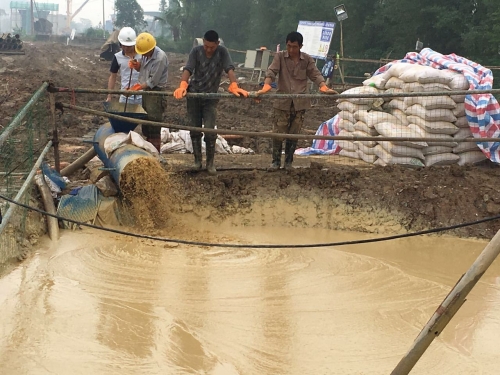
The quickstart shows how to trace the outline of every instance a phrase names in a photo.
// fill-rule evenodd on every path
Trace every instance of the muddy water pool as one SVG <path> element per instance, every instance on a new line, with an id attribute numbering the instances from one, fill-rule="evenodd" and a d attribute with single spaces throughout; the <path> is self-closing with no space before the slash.
<path id="1" fill-rule="evenodd" d="M 5 374 L 376 374 L 389 374 L 439 304 L 484 247 L 487 242 L 443 237 L 423 237 L 347 247 L 300 249 L 237 249 L 179 246 L 86 230 L 76 232 L 65 231 L 57 245 L 46 244 L 32 257 L 0 279 L 0 367 Z M 497 260 L 478 284 L 463 307 L 413 370 L 412 374 L 497 374 L 500 361 L 500 267 Z M 216 225 L 199 228 L 203 240 L 222 242 L 257 243 L 312 243 L 367 238 L 371 235 L 315 229 L 227 227 Z"/>

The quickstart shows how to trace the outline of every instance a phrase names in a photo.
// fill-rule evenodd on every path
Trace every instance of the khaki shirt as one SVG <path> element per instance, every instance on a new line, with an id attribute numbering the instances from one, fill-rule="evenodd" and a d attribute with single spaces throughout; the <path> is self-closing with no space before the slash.
<path id="1" fill-rule="evenodd" d="M 167 84 L 168 72 L 168 64 L 167 55 L 159 47 L 155 47 L 155 49 L 152 55 L 149 59 L 142 57 L 141 66 L 138 79 L 141 84 L 146 83 L 148 87 L 148 89 L 152 89 L 156 87 L 164 88 Z"/>
<path id="2" fill-rule="evenodd" d="M 311 56 L 301 51 L 299 60 L 296 64 L 289 56 L 288 51 L 283 51 L 275 54 L 274 58 L 266 73 L 266 78 L 271 78 L 274 82 L 278 74 L 278 93 L 299 94 L 308 93 L 308 78 L 319 86 L 324 79 Z M 273 107 L 282 110 L 289 111 L 291 106 L 292 102 L 296 111 L 307 109 L 311 107 L 310 99 L 280 99 L 275 101 Z"/>

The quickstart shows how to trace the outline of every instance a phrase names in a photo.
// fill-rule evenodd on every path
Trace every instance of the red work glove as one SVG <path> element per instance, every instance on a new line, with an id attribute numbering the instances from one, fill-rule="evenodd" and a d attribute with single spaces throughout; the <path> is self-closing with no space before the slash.
<path id="1" fill-rule="evenodd" d="M 320 87 L 320 91 L 323 93 L 330 94 L 338 94 L 338 92 L 332 89 L 329 89 L 327 85 L 324 85 Z"/>
<path id="2" fill-rule="evenodd" d="M 128 90 L 133 91 L 138 91 L 143 89 L 141 84 L 137 83 L 136 84 L 129 88 Z"/>
<path id="3" fill-rule="evenodd" d="M 228 91 L 232 93 L 234 95 L 238 97 L 240 97 L 242 94 L 244 97 L 248 97 L 248 92 L 244 90 L 239 88 L 237 83 L 236 82 L 232 82 L 229 86 Z"/>
<path id="4" fill-rule="evenodd" d="M 133 69 L 140 70 L 141 64 L 140 62 L 134 59 L 132 59 L 128 61 L 128 65 L 130 69 Z"/>
<path id="5" fill-rule="evenodd" d="M 181 81 L 179 87 L 174 92 L 174 97 L 179 100 L 186 96 L 187 92 L 188 84 L 186 81 Z"/>
<path id="6" fill-rule="evenodd" d="M 263 86 L 263 88 L 261 90 L 257 91 L 257 95 L 265 94 L 266 93 L 270 91 L 272 87 L 271 86 L 271 85 L 265 83 Z"/>

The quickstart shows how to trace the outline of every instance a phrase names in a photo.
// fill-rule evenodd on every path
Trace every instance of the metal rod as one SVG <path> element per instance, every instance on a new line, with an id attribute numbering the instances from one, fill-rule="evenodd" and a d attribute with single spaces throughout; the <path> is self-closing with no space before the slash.
<path id="1" fill-rule="evenodd" d="M 52 131 L 52 141 L 54 149 L 54 162 L 56 171 L 60 173 L 60 161 L 59 146 L 58 129 L 56 116 L 55 99 L 55 93 L 49 93 L 49 99 L 51 115 L 53 133 Z"/>
<path id="2" fill-rule="evenodd" d="M 52 146 L 52 141 L 49 141 L 40 155 L 26 179 L 14 199 L 14 200 L 18 202 L 23 198 L 27 191 L 36 173 L 43 161 L 46 155 Z M 19 206 L 17 205 L 11 205 L 6 212 L 0 225 L 0 236 L 3 232 L 9 222 L 11 217 Z"/>
<path id="3" fill-rule="evenodd" d="M 259 96 L 251 92 L 248 98 L 271 99 L 285 99 L 290 98 L 294 99 L 317 98 L 329 98 L 333 100 L 342 99 L 385 98 L 409 97 L 432 96 L 468 95 L 483 94 L 500 94 L 500 89 L 492 89 L 488 90 L 460 90 L 450 91 L 428 92 L 391 93 L 377 94 L 349 94 L 341 95 L 319 94 L 266 94 Z M 130 95 L 130 91 L 124 90 L 93 89 L 81 88 L 64 88 L 53 87 L 48 91 L 50 92 L 92 93 L 103 94 L 115 94 Z M 186 97 L 194 98 L 217 99 L 225 98 L 230 99 L 248 99 L 243 97 L 236 97 L 235 95 L 226 93 L 188 93 Z M 165 91 L 140 91 L 141 95 L 166 96 L 173 96 L 173 92 Z"/>
<path id="4" fill-rule="evenodd" d="M 202 132 L 209 134 L 219 134 L 240 135 L 250 137 L 293 139 L 303 139 L 312 140 L 316 139 L 333 140 L 368 141 L 395 141 L 400 142 L 404 141 L 411 142 L 445 142 L 449 143 L 458 142 L 500 142 L 500 138 L 462 138 L 458 139 L 450 138 L 410 137 L 385 137 L 381 136 L 363 137 L 333 136 L 309 135 L 259 132 L 253 132 L 219 129 L 200 128 L 166 123 L 149 121 L 140 119 L 136 119 L 112 114 L 67 104 L 61 103 L 62 107 L 100 116 L 124 121 L 128 122 L 155 126 L 168 127 L 172 129 Z"/>
<path id="5" fill-rule="evenodd" d="M 391 375 L 407 375 L 412 369 L 436 337 L 440 334 L 449 322 L 464 303 L 468 294 L 500 253 L 500 231 L 498 231 L 476 260 L 468 270 L 461 278 L 441 304 L 417 337 L 409 351 L 402 359 L 391 373 Z"/>
<path id="6" fill-rule="evenodd" d="M 44 82 L 38 90 L 34 93 L 30 99 L 26 104 L 17 114 L 12 120 L 9 124 L 0 135 L 0 148 L 4 142 L 8 139 L 13 131 L 21 124 L 28 112 L 36 103 L 44 93 L 48 86 L 48 82 Z"/>

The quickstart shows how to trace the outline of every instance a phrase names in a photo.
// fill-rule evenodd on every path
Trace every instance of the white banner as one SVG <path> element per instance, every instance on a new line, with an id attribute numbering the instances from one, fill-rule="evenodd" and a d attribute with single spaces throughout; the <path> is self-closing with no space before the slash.
<path id="1" fill-rule="evenodd" d="M 301 51 L 306 53 L 317 59 L 326 59 L 329 49 L 335 27 L 335 22 L 311 21 L 299 21 L 297 31 L 303 35 L 303 46 Z"/>

